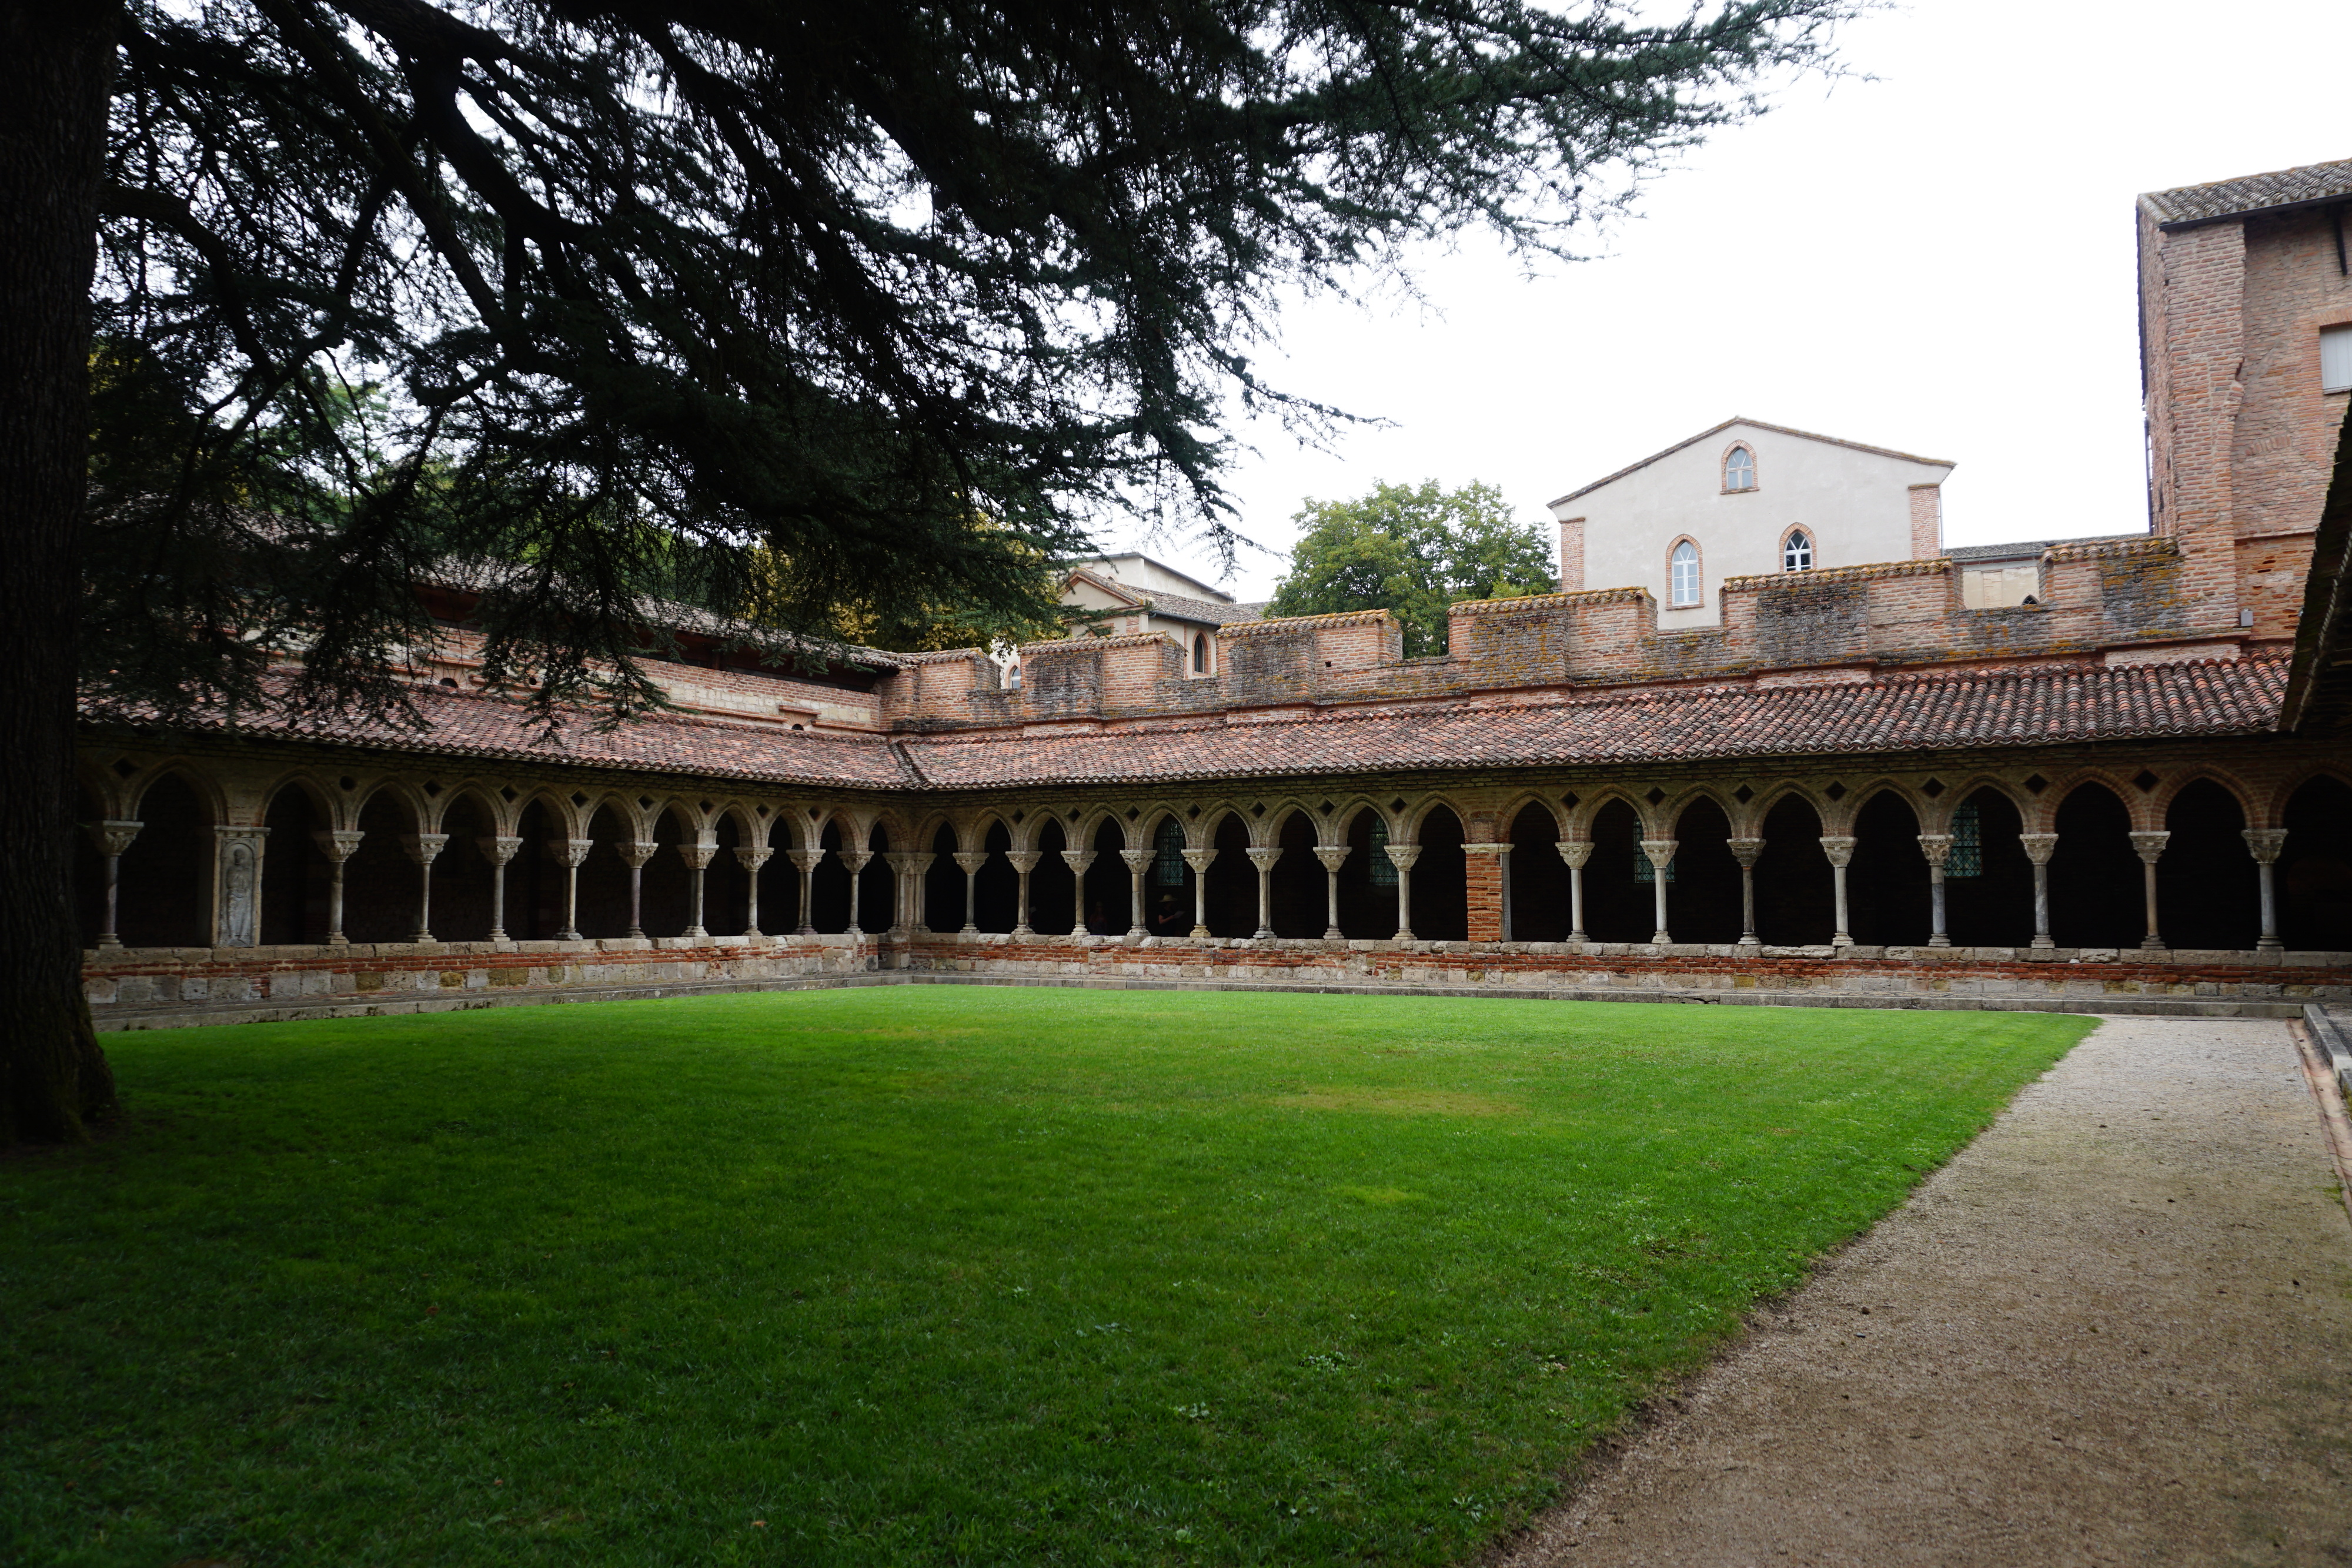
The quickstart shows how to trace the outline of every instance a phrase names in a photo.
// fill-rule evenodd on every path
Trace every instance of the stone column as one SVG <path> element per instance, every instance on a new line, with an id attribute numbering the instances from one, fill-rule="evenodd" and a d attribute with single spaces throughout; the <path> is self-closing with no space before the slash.
<path id="1" fill-rule="evenodd" d="M 865 849 L 835 851 L 850 874 L 848 922 L 845 934 L 854 940 L 861 938 L 866 935 L 860 925 L 861 873 L 873 858 L 874 852 Z"/>
<path id="2" fill-rule="evenodd" d="M 2050 927 L 2048 866 L 2058 840 L 2058 834 L 2051 833 L 2020 833 L 2018 841 L 2033 867 L 2033 917 L 2034 932 L 2031 946 L 2038 950 L 2054 947 Z"/>
<path id="3" fill-rule="evenodd" d="M 1195 884 L 1195 925 L 1190 935 L 1194 939 L 1204 939 L 1211 936 L 1205 923 L 1205 883 L 1206 872 L 1214 860 L 1218 852 L 1213 847 L 1207 849 L 1189 849 L 1182 852 L 1184 859 L 1194 873 Z"/>
<path id="4" fill-rule="evenodd" d="M 1391 843 L 1385 846 L 1385 852 L 1398 871 L 1398 927 L 1394 939 L 1400 943 L 1417 940 L 1410 924 L 1410 880 L 1412 869 L 1421 852 L 1421 845 Z"/>
<path id="5" fill-rule="evenodd" d="M 961 934 L 967 936 L 977 935 L 976 917 L 976 875 L 988 861 L 987 851 L 976 852 L 957 852 L 952 858 L 965 876 L 965 911 Z"/>
<path id="6" fill-rule="evenodd" d="M 435 941 L 430 929 L 430 884 L 431 866 L 448 841 L 448 835 L 437 833 L 401 834 L 400 841 L 404 852 L 420 869 L 420 904 L 417 928 L 413 940 L 419 944 L 429 944 Z"/>
<path id="7" fill-rule="evenodd" d="M 716 841 L 698 841 L 692 844 L 680 843 L 677 849 L 690 871 L 689 923 L 684 934 L 688 938 L 707 941 L 709 935 L 705 924 L 705 903 L 706 872 L 719 848 Z"/>
<path id="8" fill-rule="evenodd" d="M 1017 882 L 1016 924 L 1013 936 L 1034 936 L 1031 922 L 1031 879 L 1033 872 L 1042 858 L 1042 851 L 1015 851 L 1007 852 L 1007 859 L 1016 872 Z"/>
<path id="9" fill-rule="evenodd" d="M 252 947 L 258 944 L 260 880 L 267 828 L 256 825 L 215 826 L 216 910 L 212 946 L 222 947 Z"/>
<path id="10" fill-rule="evenodd" d="M 594 846 L 593 839 L 567 839 L 559 845 L 551 841 L 550 849 L 566 869 L 564 927 L 556 935 L 559 940 L 575 942 L 583 940 L 576 919 L 578 870 Z"/>
<path id="11" fill-rule="evenodd" d="M 736 845 L 734 854 L 747 875 L 747 893 L 745 936 L 752 940 L 763 936 L 759 927 L 759 880 L 761 870 L 775 852 L 770 846 L 761 845 Z"/>
<path id="12" fill-rule="evenodd" d="M 1833 872 L 1834 926 L 1832 941 L 1832 947 L 1847 947 L 1854 945 L 1849 927 L 1849 911 L 1847 891 L 1847 871 L 1856 845 L 1855 837 L 1824 835 L 1819 841 Z"/>
<path id="13" fill-rule="evenodd" d="M 910 933 L 916 931 L 931 934 L 928 923 L 928 873 L 937 860 L 937 852 L 908 852 L 908 921 Z"/>
<path id="14" fill-rule="evenodd" d="M 1150 849 L 1127 849 L 1119 852 L 1130 872 L 1131 892 L 1131 924 L 1128 936 L 1139 937 L 1148 935 L 1144 912 L 1145 898 L 1143 885 L 1145 873 L 1156 858 L 1156 852 Z"/>
<path id="15" fill-rule="evenodd" d="M 814 936 L 813 913 L 814 873 L 827 852 L 820 848 L 791 850 L 787 856 L 799 873 L 801 882 L 798 922 L 795 933 L 802 936 Z"/>
<path id="16" fill-rule="evenodd" d="M 2147 934 L 2140 945 L 2143 950 L 2162 950 L 2166 945 L 2160 934 L 2158 896 L 2157 863 L 2169 838 L 2168 831 L 2132 831 L 2129 836 L 2134 849 L 2143 864 Z"/>
<path id="17" fill-rule="evenodd" d="M 1669 945 L 1672 941 L 1669 927 L 1667 888 L 1667 868 L 1672 862 L 1678 848 L 1678 841 L 1672 839 L 1643 839 L 1640 847 L 1654 867 L 1654 897 L 1656 928 L 1651 940 L 1654 946 Z"/>
<path id="18" fill-rule="evenodd" d="M 1511 847 L 1508 843 L 1479 841 L 1464 842 L 1466 936 L 1472 942 L 1500 942 L 1509 940 L 1509 918 L 1507 898 L 1507 856 Z"/>
<path id="19" fill-rule="evenodd" d="M 1327 928 L 1323 938 L 1328 941 L 1342 940 L 1343 936 L 1338 916 L 1338 883 L 1339 871 L 1350 852 L 1350 846 L 1344 844 L 1336 845 L 1318 844 L 1313 852 L 1327 873 Z"/>
<path id="20" fill-rule="evenodd" d="M 659 847 L 658 842 L 648 841 L 630 841 L 618 843 L 615 848 L 629 869 L 629 926 L 626 934 L 631 939 L 645 940 L 647 936 L 641 926 L 641 886 L 643 867 Z"/>
<path id="21" fill-rule="evenodd" d="M 118 935 L 119 860 L 137 836 L 144 822 L 126 820 L 109 820 L 89 825 L 90 838 L 105 862 L 105 894 L 102 929 L 99 935 L 97 947 L 101 953 L 123 949 Z"/>
<path id="22" fill-rule="evenodd" d="M 1076 850 L 1066 848 L 1059 852 L 1072 873 L 1074 881 L 1074 936 L 1083 936 L 1091 933 L 1087 921 L 1086 898 L 1084 881 L 1087 870 L 1096 857 L 1097 852 L 1090 848 Z"/>
<path id="23" fill-rule="evenodd" d="M 1268 848 L 1252 847 L 1245 852 L 1257 872 L 1259 896 L 1259 922 L 1254 937 L 1258 940 L 1268 940 L 1274 936 L 1270 923 L 1270 885 L 1271 871 L 1284 852 L 1279 846 Z"/>
<path id="24" fill-rule="evenodd" d="M 1931 934 L 1928 945 L 1932 947 L 1949 947 L 1951 944 L 1948 933 L 1945 876 L 1952 841 L 1950 834 L 1919 834 L 1918 842 L 1928 862 L 1930 872 Z"/>
<path id="25" fill-rule="evenodd" d="M 507 867 L 523 844 L 521 837 L 483 836 L 476 840 L 478 850 L 491 863 L 493 870 L 493 919 L 488 939 L 493 942 L 505 942 L 510 940 L 503 924 L 505 909 L 505 878 Z"/>
<path id="26" fill-rule="evenodd" d="M 1766 842 L 1761 838 L 1733 838 L 1727 841 L 1728 846 L 1741 871 L 1742 898 L 1742 932 L 1738 946 L 1752 947 L 1760 946 L 1760 939 L 1758 934 L 1755 909 L 1754 869 Z"/>
<path id="27" fill-rule="evenodd" d="M 328 932 L 327 943 L 331 946 L 347 946 L 348 942 L 343 930 L 345 862 L 356 851 L 364 836 L 358 831 L 315 831 L 312 838 L 330 864 Z"/>
<path id="28" fill-rule="evenodd" d="M 2284 848 L 2287 829 L 2247 829 L 2241 831 L 2258 869 L 2260 897 L 2260 936 L 2257 946 L 2258 952 L 2282 953 L 2284 946 L 2278 935 L 2274 886 L 2274 865 Z M 111 912 L 111 895 L 110 891 L 110 926 Z"/>
<path id="29" fill-rule="evenodd" d="M 1588 841 L 1557 841 L 1556 849 L 1570 869 L 1571 902 L 1571 930 L 1569 936 L 1570 942 L 1581 944 L 1589 940 L 1584 928 L 1584 893 L 1581 876 L 1592 852 L 1593 845 Z"/>

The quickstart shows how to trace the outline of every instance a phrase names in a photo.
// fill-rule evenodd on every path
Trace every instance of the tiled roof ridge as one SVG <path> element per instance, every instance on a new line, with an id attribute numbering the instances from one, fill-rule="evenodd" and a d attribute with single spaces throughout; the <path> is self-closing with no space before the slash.
<path id="1" fill-rule="evenodd" d="M 2352 158 L 2263 172 L 2142 193 L 2138 200 L 2167 229 L 2185 227 L 2279 209 L 2319 204 L 2352 198 Z"/>
<path id="2" fill-rule="evenodd" d="M 2214 656 L 2105 664 L 2085 657 L 2018 666 L 1879 672 L 1865 681 L 1797 682 L 1769 688 L 1757 688 L 1745 678 L 1666 685 L 1625 685 L 1568 691 L 1551 701 L 1511 703 L 1512 711 L 1531 712 L 1567 708 L 1587 710 L 1748 696 L 1780 698 L 1813 692 L 1855 693 L 1876 688 L 1937 685 L 1958 687 L 2070 677 L 2161 680 L 2182 669 L 2250 664 L 2286 666 L 2287 655 L 2264 652 L 2234 658 Z M 1253 729 L 1324 726 L 1403 716 L 1439 718 L 1496 711 L 1498 704 L 1475 697 L 1405 706 L 1374 704 L 1318 707 L 1297 716 L 1249 720 Z M 898 737 L 893 739 L 930 747 L 946 745 L 1022 745 L 1055 737 L 1025 727 Z M 1177 734 L 1222 731 L 1231 727 L 1222 712 L 1154 722 L 1149 732 L 1133 731 L 1115 719 L 1107 729 L 1099 718 L 1083 720 L 1087 728 L 1068 733 L 1116 737 L 1123 733 Z M 1750 673 L 1804 674 L 1801 668 Z M 1852 663 L 1822 668 L 1852 669 Z"/>
<path id="3" fill-rule="evenodd" d="M 1272 634 L 1288 629 L 1309 627 L 1329 627 L 1370 623 L 1393 619 L 1392 612 L 1385 608 L 1306 616 L 1270 618 L 1243 622 L 1222 629 L 1223 635 L 1244 637 Z"/>
<path id="4" fill-rule="evenodd" d="M 1790 583 L 1849 582 L 1946 573 L 1953 564 L 1948 557 L 1933 556 L 1896 561 L 1864 563 L 1839 568 L 1818 568 L 1799 571 L 1770 571 L 1725 577 L 1721 586 L 1725 591 L 1736 585 L 1785 581 Z"/>
<path id="5" fill-rule="evenodd" d="M 1601 589 L 1569 591 L 1497 599 L 1455 601 L 1448 605 L 1449 614 L 1484 614 L 1580 604 L 1635 601 L 1649 598 L 1649 590 L 1637 585 Z"/>

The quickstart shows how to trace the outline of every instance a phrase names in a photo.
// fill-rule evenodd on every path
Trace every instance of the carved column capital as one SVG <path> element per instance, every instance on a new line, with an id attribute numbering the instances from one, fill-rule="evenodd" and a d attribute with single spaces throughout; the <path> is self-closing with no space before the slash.
<path id="1" fill-rule="evenodd" d="M 1856 839 L 1852 836 L 1822 835 L 1819 841 L 1825 855 L 1832 866 L 1842 867 L 1849 865 L 1856 844 Z"/>
<path id="2" fill-rule="evenodd" d="M 1059 852 L 1061 856 L 1073 873 L 1082 878 L 1096 857 L 1097 852 L 1091 849 L 1066 849 Z"/>
<path id="3" fill-rule="evenodd" d="M 1279 846 L 1272 847 L 1251 847 L 1245 852 L 1252 864 L 1262 871 L 1271 868 L 1279 861 L 1284 852 Z"/>
<path id="4" fill-rule="evenodd" d="M 920 875 L 927 874 L 938 857 L 935 852 L 908 852 L 910 870 L 916 874 Z"/>
<path id="5" fill-rule="evenodd" d="M 1931 868 L 1940 870 L 1947 866 L 1954 838 L 1949 834 L 1923 834 L 1917 835 L 1917 841 Z"/>
<path id="6" fill-rule="evenodd" d="M 595 846 L 593 839 L 568 839 L 551 841 L 549 850 L 560 864 L 575 869 L 583 863 Z"/>
<path id="7" fill-rule="evenodd" d="M 1765 847 L 1765 841 L 1759 838 L 1732 838 L 1727 841 L 1727 846 L 1738 863 L 1745 870 L 1752 870 Z"/>
<path id="8" fill-rule="evenodd" d="M 1678 848 L 1678 839 L 1644 839 L 1640 841 L 1640 847 L 1656 870 L 1663 872 L 1673 860 Z"/>
<path id="9" fill-rule="evenodd" d="M 2129 833 L 2129 837 L 2135 852 L 2144 863 L 2151 865 L 2156 863 L 2165 849 L 2170 835 L 2168 831 L 2136 831 Z"/>
<path id="10" fill-rule="evenodd" d="M 659 849 L 658 843 L 651 841 L 623 841 L 616 843 L 615 848 L 624 863 L 633 869 L 642 868 Z"/>
<path id="11" fill-rule="evenodd" d="M 480 852 L 495 865 L 502 866 L 510 862 L 524 842 L 523 838 L 506 836 L 479 836 L 475 841 Z"/>
<path id="12" fill-rule="evenodd" d="M 1351 852 L 1351 847 L 1345 844 L 1332 845 L 1319 844 L 1315 847 L 1314 852 L 1316 857 L 1328 872 L 1338 873 Z"/>
<path id="13" fill-rule="evenodd" d="M 1044 852 L 1037 851 L 1014 851 L 1006 852 L 1006 858 L 1016 873 L 1024 875 L 1030 873 L 1042 860 Z"/>
<path id="14" fill-rule="evenodd" d="M 1572 869 L 1581 870 L 1589 862 L 1595 846 L 1589 841 L 1557 841 L 1556 848 L 1562 861 Z"/>
<path id="15" fill-rule="evenodd" d="M 2053 832 L 2042 833 L 2020 833 L 2019 838 L 2020 844 L 2030 862 L 2036 865 L 2047 865 L 2053 853 L 2060 836 Z"/>
<path id="16" fill-rule="evenodd" d="M 312 831 L 311 837 L 323 856 L 331 863 L 341 863 L 348 860 L 359 848 L 364 835 L 357 830 L 320 831 Z"/>
<path id="17" fill-rule="evenodd" d="M 677 846 L 679 855 L 689 869 L 698 871 L 706 869 L 715 856 L 719 846 L 713 842 L 698 841 L 691 844 L 682 843 Z"/>
<path id="18" fill-rule="evenodd" d="M 1148 868 L 1156 857 L 1156 852 L 1150 849 L 1125 849 L 1119 852 L 1121 857 L 1131 872 L 1139 873 Z"/>
<path id="19" fill-rule="evenodd" d="M 761 845 L 740 845 L 735 847 L 733 852 L 740 864 L 747 871 L 757 872 L 776 853 L 772 847 Z"/>
<path id="20" fill-rule="evenodd" d="M 854 875 L 862 872 L 874 857 L 874 852 L 864 849 L 835 851 L 848 871 Z"/>
<path id="21" fill-rule="evenodd" d="M 1422 846 L 1415 844 L 1400 844 L 1392 842 L 1385 846 L 1385 852 L 1392 863 L 1402 871 L 1409 871 L 1414 863 L 1422 852 Z"/>
<path id="22" fill-rule="evenodd" d="M 796 849 L 787 852 L 788 857 L 796 869 L 805 874 L 813 873 L 822 862 L 827 852 L 822 849 Z"/>
<path id="23" fill-rule="evenodd" d="M 976 852 L 957 852 L 952 856 L 953 862 L 968 875 L 975 874 L 987 864 L 989 857 L 987 851 Z"/>
<path id="24" fill-rule="evenodd" d="M 1465 855 L 1507 856 L 1513 847 L 1512 843 L 1502 841 L 1465 841 L 1461 847 Z"/>
<path id="25" fill-rule="evenodd" d="M 94 845 L 102 856 L 116 857 L 126 852 L 143 826 L 142 821 L 124 820 L 108 820 L 88 825 L 89 833 Z"/>
<path id="26" fill-rule="evenodd" d="M 882 856 L 886 863 L 896 873 L 901 875 L 908 874 L 914 871 L 914 853 L 910 852 L 885 852 Z"/>
<path id="27" fill-rule="evenodd" d="M 415 863 L 421 866 L 430 865 L 449 841 L 449 835 L 437 833 L 400 834 L 400 841 L 404 853 Z"/>
<path id="28" fill-rule="evenodd" d="M 2257 863 L 2266 865 L 2274 863 L 2282 852 L 2288 831 L 2281 828 L 2242 830 L 2242 834 L 2252 856 Z"/>
<path id="29" fill-rule="evenodd" d="M 1197 875 L 1203 875 L 1213 862 L 1218 852 L 1214 848 L 1205 849 L 1188 849 L 1181 852 L 1183 859 Z"/>

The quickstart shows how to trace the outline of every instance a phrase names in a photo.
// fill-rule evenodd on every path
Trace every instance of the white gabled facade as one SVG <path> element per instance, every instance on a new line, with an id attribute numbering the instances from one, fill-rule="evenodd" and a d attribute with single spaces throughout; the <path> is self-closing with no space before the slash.
<path id="1" fill-rule="evenodd" d="M 1559 528 L 1562 590 L 1643 587 L 1658 601 L 1661 630 L 1719 625 L 1720 587 L 1726 578 L 1798 569 L 1857 565 L 1934 556 L 1941 550 L 1939 487 L 1954 464 L 1745 419 L 1734 418 L 1550 503 Z M 1678 595 L 1674 559 L 1684 546 L 1688 553 Z M 1801 549 L 1790 554 L 1792 531 L 1802 534 Z"/>

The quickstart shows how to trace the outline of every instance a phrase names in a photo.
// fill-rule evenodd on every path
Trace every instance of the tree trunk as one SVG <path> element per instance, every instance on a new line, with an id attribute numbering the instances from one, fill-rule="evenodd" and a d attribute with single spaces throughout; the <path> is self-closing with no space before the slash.
<path id="1" fill-rule="evenodd" d="M 80 982 L 80 952 L 72 894 L 77 613 L 87 465 L 90 292 L 118 7 L 112 5 L 0 0 L 0 1142 L 71 1140 L 116 1107 L 112 1074 L 97 1043 Z"/>

